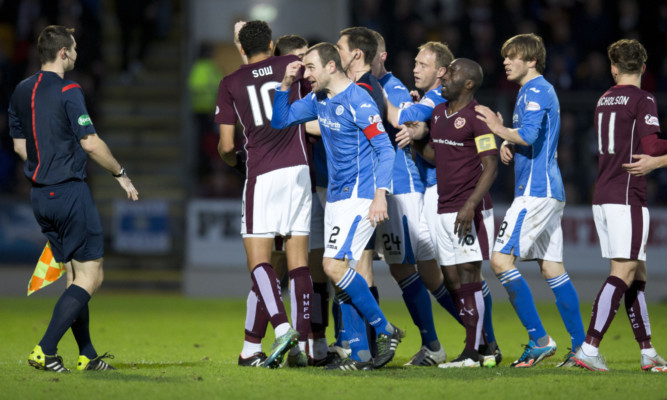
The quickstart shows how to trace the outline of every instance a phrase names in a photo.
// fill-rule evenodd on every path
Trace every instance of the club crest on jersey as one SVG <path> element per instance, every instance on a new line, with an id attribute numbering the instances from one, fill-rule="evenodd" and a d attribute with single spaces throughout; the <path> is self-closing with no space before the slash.
<path id="1" fill-rule="evenodd" d="M 456 129 L 459 129 L 465 126 L 466 122 L 466 119 L 462 117 L 459 117 L 455 120 L 454 125 Z"/>
<path id="2" fill-rule="evenodd" d="M 648 125 L 660 126 L 658 118 L 649 114 L 648 114 L 646 115 L 645 116 L 645 123 Z"/>
<path id="3" fill-rule="evenodd" d="M 339 105 L 336 109 L 335 111 L 336 115 L 340 116 L 341 115 L 342 115 L 344 111 L 344 107 L 341 105 Z"/>

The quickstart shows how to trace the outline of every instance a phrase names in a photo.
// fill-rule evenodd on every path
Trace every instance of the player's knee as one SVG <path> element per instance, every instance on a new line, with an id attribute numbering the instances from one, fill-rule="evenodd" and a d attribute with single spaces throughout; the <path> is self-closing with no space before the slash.
<path id="1" fill-rule="evenodd" d="M 506 271 L 512 268 L 512 265 L 507 265 L 507 264 L 506 260 L 502 259 L 499 257 L 492 256 L 490 261 L 490 265 L 492 270 L 496 275 Z"/>

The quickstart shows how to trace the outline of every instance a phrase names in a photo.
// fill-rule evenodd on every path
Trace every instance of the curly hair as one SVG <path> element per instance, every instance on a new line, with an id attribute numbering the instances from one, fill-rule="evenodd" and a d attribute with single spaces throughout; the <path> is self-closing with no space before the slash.
<path id="1" fill-rule="evenodd" d="M 242 48 L 248 58 L 260 53 L 269 52 L 272 34 L 271 30 L 266 22 L 258 20 L 254 20 L 246 23 L 239 32 L 238 37 Z"/>
<path id="2" fill-rule="evenodd" d="M 634 74 L 641 73 L 644 64 L 647 60 L 647 53 L 643 45 L 638 41 L 634 39 L 622 39 L 608 46 L 608 56 L 611 64 L 616 66 L 621 74 Z"/>

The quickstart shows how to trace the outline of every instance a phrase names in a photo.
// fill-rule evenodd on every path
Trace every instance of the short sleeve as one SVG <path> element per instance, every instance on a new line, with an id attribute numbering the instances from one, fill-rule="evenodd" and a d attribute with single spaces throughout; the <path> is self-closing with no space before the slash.
<path id="1" fill-rule="evenodd" d="M 642 138 L 660 132 L 660 127 L 656 99 L 651 95 L 645 93 L 637 104 L 637 131 L 640 138 Z"/>
<path id="2" fill-rule="evenodd" d="M 524 108 L 521 121 L 521 126 L 518 130 L 518 134 L 524 141 L 530 145 L 532 145 L 538 138 L 544 116 L 548 111 L 548 102 L 545 96 L 544 89 L 538 90 L 534 88 L 531 88 L 526 91 L 524 103 L 520 106 Z"/>
<path id="3" fill-rule="evenodd" d="M 71 128 L 77 139 L 81 139 L 86 135 L 95 133 L 95 129 L 86 107 L 82 89 L 78 84 L 73 83 L 63 87 L 62 92 L 64 107 L 69 119 Z"/>
<path id="4" fill-rule="evenodd" d="M 216 105 L 214 121 L 219 124 L 231 125 L 235 125 L 237 120 L 237 116 L 234 109 L 233 98 L 229 88 L 229 80 L 226 76 L 219 84 L 217 101 Z"/>
<path id="5" fill-rule="evenodd" d="M 9 129 L 9 133 L 12 138 L 19 139 L 25 139 L 25 134 L 24 134 L 22 125 L 18 116 L 14 108 L 14 98 L 13 96 L 8 107 Z"/>

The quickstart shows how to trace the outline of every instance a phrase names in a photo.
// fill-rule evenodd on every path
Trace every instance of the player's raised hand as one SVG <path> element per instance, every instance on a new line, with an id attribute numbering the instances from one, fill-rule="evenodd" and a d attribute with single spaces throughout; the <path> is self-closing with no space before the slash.
<path id="1" fill-rule="evenodd" d="M 138 192 L 134 186 L 132 182 L 125 172 L 119 177 L 115 178 L 126 192 L 127 194 L 127 198 L 137 202 L 138 199 Z"/>
<path id="2" fill-rule="evenodd" d="M 281 90 L 284 91 L 288 90 L 292 84 L 295 80 L 298 74 L 301 67 L 305 65 L 302 61 L 298 60 L 292 62 L 287 65 L 285 73 L 281 85 Z"/>
<path id="3" fill-rule="evenodd" d="M 459 210 L 456 217 L 454 229 L 454 233 L 458 235 L 459 238 L 465 238 L 472 230 L 474 214 L 474 208 L 467 203 L 465 203 L 463 207 Z"/>
<path id="4" fill-rule="evenodd" d="M 389 219 L 387 210 L 386 193 L 385 189 L 376 189 L 375 195 L 373 200 L 369 208 L 369 213 L 368 218 L 370 221 L 372 227 L 376 227 L 376 225 L 384 221 Z"/>
<path id="5" fill-rule="evenodd" d="M 636 154 L 632 156 L 635 161 L 631 163 L 625 163 L 621 166 L 629 173 L 633 175 L 640 176 L 646 175 L 655 169 L 659 167 L 659 161 L 657 158 L 644 154 Z"/>
<path id="6" fill-rule="evenodd" d="M 234 41 L 235 43 L 239 43 L 239 39 L 238 36 L 240 31 L 246 23 L 247 22 L 242 20 L 237 22 L 236 22 L 234 26 Z"/>
<path id="7" fill-rule="evenodd" d="M 503 141 L 500 148 L 500 154 L 501 162 L 506 165 L 511 165 L 509 164 L 513 161 L 514 153 L 515 149 L 513 144 L 507 141 Z"/>

